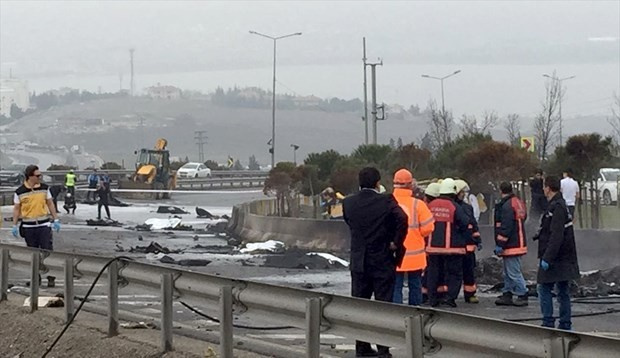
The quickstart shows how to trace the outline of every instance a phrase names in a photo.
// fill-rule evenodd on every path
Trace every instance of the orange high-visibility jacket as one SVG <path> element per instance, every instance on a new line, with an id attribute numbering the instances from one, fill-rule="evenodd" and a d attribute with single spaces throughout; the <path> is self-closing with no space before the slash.
<path id="1" fill-rule="evenodd" d="M 393 195 L 401 207 L 408 216 L 408 232 L 404 242 L 405 252 L 401 264 L 397 267 L 397 271 L 402 272 L 422 270 L 426 268 L 427 264 L 426 260 L 425 243 L 424 238 L 430 235 L 434 229 L 434 218 L 430 210 L 424 201 L 414 198 L 411 189 L 395 188 Z"/>

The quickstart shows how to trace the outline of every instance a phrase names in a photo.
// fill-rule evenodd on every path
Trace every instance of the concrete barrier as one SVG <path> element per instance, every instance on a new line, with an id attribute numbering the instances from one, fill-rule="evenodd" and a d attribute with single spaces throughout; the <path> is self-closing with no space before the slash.
<path id="1" fill-rule="evenodd" d="M 350 234 L 347 226 L 342 220 L 322 220 L 280 217 L 272 216 L 275 211 L 275 200 L 259 200 L 253 202 L 235 206 L 229 226 L 229 230 L 239 236 L 244 240 L 252 242 L 265 241 L 270 239 L 282 241 L 289 246 L 296 246 L 302 248 L 340 252 L 350 251 Z M 611 268 L 620 265 L 620 230 L 603 230 L 581 229 L 575 231 L 580 268 L 583 271 Z M 477 253 L 478 258 L 484 258 L 493 255 L 494 241 L 493 226 L 483 225 L 480 228 L 483 241 L 483 250 Z M 528 254 L 524 256 L 523 261 L 525 269 L 536 269 L 538 264 L 537 254 L 538 244 L 528 236 Z"/>

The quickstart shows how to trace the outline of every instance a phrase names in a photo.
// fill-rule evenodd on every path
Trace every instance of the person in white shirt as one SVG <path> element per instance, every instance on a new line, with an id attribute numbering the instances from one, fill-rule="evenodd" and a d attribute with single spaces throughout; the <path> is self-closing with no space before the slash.
<path id="1" fill-rule="evenodd" d="M 563 174 L 563 178 L 561 181 L 561 189 L 562 195 L 565 201 L 572 218 L 574 217 L 576 203 L 579 198 L 579 190 L 580 192 L 579 184 L 573 178 L 573 174 L 571 169 L 567 169 Z"/>

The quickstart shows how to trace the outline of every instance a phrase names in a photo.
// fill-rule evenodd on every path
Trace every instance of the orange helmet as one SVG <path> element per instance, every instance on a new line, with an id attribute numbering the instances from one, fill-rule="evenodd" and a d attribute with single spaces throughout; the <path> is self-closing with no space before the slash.
<path id="1" fill-rule="evenodd" d="M 393 183 L 396 185 L 404 185 L 411 184 L 413 181 L 413 176 L 411 172 L 409 170 L 405 169 L 399 169 L 394 175 Z"/>

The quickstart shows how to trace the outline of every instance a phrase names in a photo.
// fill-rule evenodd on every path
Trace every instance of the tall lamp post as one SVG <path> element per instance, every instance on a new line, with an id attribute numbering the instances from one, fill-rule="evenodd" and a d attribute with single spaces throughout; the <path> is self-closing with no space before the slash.
<path id="1" fill-rule="evenodd" d="M 563 78 L 559 78 L 554 76 L 551 76 L 547 74 L 543 74 L 543 77 L 545 77 L 558 82 L 559 86 L 559 101 L 558 105 L 559 117 L 559 135 L 560 145 L 564 144 L 563 143 L 563 127 L 562 106 L 563 96 L 562 91 L 563 93 L 562 82 L 564 81 L 572 79 L 576 77 L 575 75 Z"/>
<path id="2" fill-rule="evenodd" d="M 300 147 L 301 146 L 294 144 L 289 145 L 293 148 L 294 161 L 295 167 L 297 164 L 296 157 L 296 153 L 297 151 Z"/>
<path id="3" fill-rule="evenodd" d="M 444 89 L 444 80 L 457 74 L 461 72 L 461 70 L 457 70 L 457 71 L 443 77 L 437 77 L 424 74 L 422 76 L 423 78 L 427 78 L 439 80 L 441 83 L 441 88 L 442 108 L 442 112 L 446 113 L 445 112 L 445 108 Z"/>
<path id="4" fill-rule="evenodd" d="M 276 46 L 277 40 L 283 39 L 289 37 L 295 36 L 299 36 L 303 33 L 299 32 L 290 34 L 276 37 L 264 34 L 254 31 L 249 30 L 249 33 L 255 35 L 267 38 L 273 41 L 273 72 L 272 107 L 272 133 L 270 153 L 271 153 L 271 167 L 275 168 L 275 124 L 276 102 Z"/>

